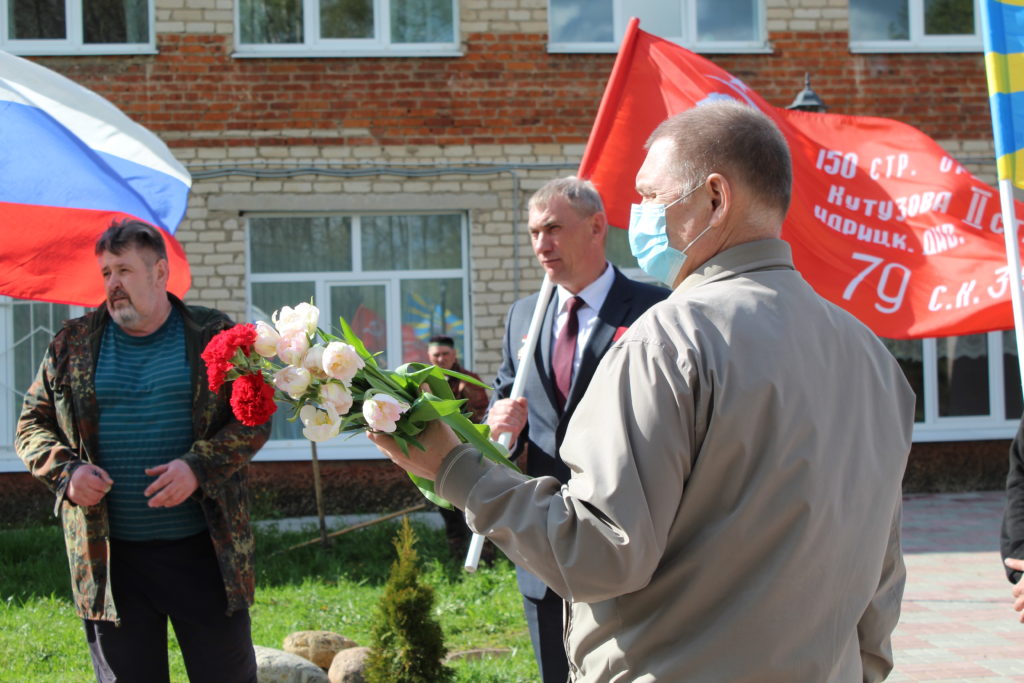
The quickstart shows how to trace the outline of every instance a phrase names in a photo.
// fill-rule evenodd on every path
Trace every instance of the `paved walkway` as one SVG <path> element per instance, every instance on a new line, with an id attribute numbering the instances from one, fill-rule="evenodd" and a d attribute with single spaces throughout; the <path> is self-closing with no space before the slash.
<path id="1" fill-rule="evenodd" d="M 1004 493 L 998 492 L 910 495 L 905 498 L 903 545 L 908 574 L 901 619 L 894 636 L 895 669 L 889 681 L 981 681 L 988 683 L 1024 680 L 1024 624 L 1019 623 L 1011 603 L 1010 585 L 1002 571 L 998 548 Z"/>

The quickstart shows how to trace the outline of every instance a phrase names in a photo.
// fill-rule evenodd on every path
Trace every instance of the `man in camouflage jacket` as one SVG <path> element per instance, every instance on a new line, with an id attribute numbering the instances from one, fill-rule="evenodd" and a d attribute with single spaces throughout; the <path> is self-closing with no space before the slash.
<path id="1" fill-rule="evenodd" d="M 100 411 L 94 382 L 103 331 L 113 322 L 108 303 L 83 317 L 66 321 L 49 346 L 35 380 L 27 392 L 16 435 L 16 450 L 33 475 L 49 487 L 56 497 L 55 513 L 61 517 L 70 566 L 76 614 L 87 620 L 120 622 L 110 585 L 110 527 L 106 499 L 88 506 L 73 504 L 67 491 L 76 470 L 98 464 Z M 254 594 L 253 539 L 248 510 L 248 463 L 269 437 L 270 423 L 257 427 L 245 427 L 233 417 L 229 402 L 230 383 L 216 395 L 208 389 L 206 369 L 199 355 L 215 334 L 233 325 L 229 318 L 217 310 L 185 305 L 171 293 L 165 293 L 171 305 L 182 317 L 191 388 L 193 444 L 181 457 L 199 483 L 191 498 L 199 503 L 206 522 L 227 597 L 227 614 L 250 607 Z"/>

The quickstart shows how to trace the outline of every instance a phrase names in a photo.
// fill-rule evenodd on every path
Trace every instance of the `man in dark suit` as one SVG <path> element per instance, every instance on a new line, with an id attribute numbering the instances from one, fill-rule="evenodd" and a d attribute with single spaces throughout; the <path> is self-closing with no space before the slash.
<path id="1" fill-rule="evenodd" d="M 600 196 L 590 182 L 570 177 L 549 181 L 532 196 L 529 203 L 529 229 L 534 253 L 557 290 L 551 298 L 532 360 L 533 364 L 523 399 L 509 400 L 513 380 L 522 360 L 522 349 L 538 294 L 516 301 L 507 315 L 502 364 L 494 383 L 494 393 L 487 420 L 495 438 L 505 431 L 512 435 L 512 451 L 523 471 L 533 476 L 552 476 L 565 484 L 570 472 L 557 455 L 568 423 L 605 351 L 649 307 L 668 296 L 669 290 L 628 279 L 605 259 L 605 242 L 608 226 Z M 517 576 L 536 657 L 545 683 L 564 683 L 568 677 L 568 664 L 563 642 L 563 599 L 529 572 L 517 566 Z"/>

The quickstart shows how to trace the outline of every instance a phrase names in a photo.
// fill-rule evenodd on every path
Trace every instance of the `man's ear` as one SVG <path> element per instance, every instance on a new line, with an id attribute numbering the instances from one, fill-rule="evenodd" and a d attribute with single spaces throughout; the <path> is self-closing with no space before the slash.
<path id="1" fill-rule="evenodd" d="M 722 223 L 733 208 L 734 198 L 734 188 L 727 178 L 718 173 L 713 173 L 708 176 L 706 184 L 711 200 L 712 213 L 709 219 L 709 225 L 717 225 Z"/>
<path id="2" fill-rule="evenodd" d="M 594 214 L 591 218 L 591 224 L 592 234 L 597 238 L 603 240 L 607 232 L 608 226 L 606 214 L 600 211 Z"/>
<path id="3" fill-rule="evenodd" d="M 166 288 L 169 277 L 169 260 L 162 258 L 156 260 L 154 267 L 154 271 L 156 282 L 160 284 Z"/>

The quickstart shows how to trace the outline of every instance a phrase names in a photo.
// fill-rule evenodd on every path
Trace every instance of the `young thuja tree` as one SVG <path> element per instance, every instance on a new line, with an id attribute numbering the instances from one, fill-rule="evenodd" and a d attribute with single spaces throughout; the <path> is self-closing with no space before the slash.
<path id="1" fill-rule="evenodd" d="M 367 683 L 440 683 L 452 680 L 454 671 L 443 664 L 443 658 L 447 653 L 440 624 L 431 615 L 434 597 L 432 588 L 421 583 L 418 556 L 414 548 L 415 536 L 406 516 L 395 541 L 398 556 L 392 567 L 373 622 L 371 648 L 364 676 Z"/>

